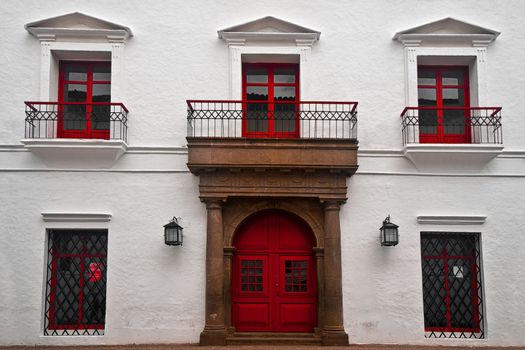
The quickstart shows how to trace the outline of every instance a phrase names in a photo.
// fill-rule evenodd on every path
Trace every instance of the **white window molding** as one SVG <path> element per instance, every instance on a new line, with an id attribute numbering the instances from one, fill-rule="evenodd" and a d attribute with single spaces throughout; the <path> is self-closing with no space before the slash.
<path id="1" fill-rule="evenodd" d="M 481 225 L 485 223 L 487 216 L 483 215 L 420 215 L 416 217 L 419 224 L 430 225 Z"/>
<path id="2" fill-rule="evenodd" d="M 320 32 L 269 16 L 260 19 L 218 31 L 218 36 L 227 43 L 229 50 L 229 67 L 230 73 L 229 88 L 229 99 L 242 99 L 242 69 L 243 57 L 253 56 L 289 59 L 289 57 L 297 57 L 296 63 L 300 64 L 300 93 L 301 99 L 308 99 L 308 81 L 309 69 L 307 63 L 309 54 L 314 43 L 319 40 Z"/>
<path id="3" fill-rule="evenodd" d="M 418 107 L 418 65 L 460 65 L 469 67 L 470 106 L 492 106 L 489 96 L 487 69 L 487 48 L 500 34 L 499 32 L 451 18 L 447 18 L 395 33 L 393 38 L 404 45 L 405 81 L 405 106 Z M 449 173 L 476 173 L 482 170 L 490 160 L 501 154 L 504 147 L 500 144 L 435 144 L 416 143 L 404 145 L 403 151 L 405 156 L 412 162 L 419 171 L 426 172 Z"/>
<path id="4" fill-rule="evenodd" d="M 109 229 L 109 225 L 113 214 L 100 212 L 66 212 L 58 211 L 56 212 L 43 212 L 41 213 L 46 229 Z"/>
<path id="5" fill-rule="evenodd" d="M 32 35 L 41 41 L 41 49 L 40 58 L 41 62 L 40 81 L 40 101 L 52 101 L 57 99 L 58 84 L 58 61 L 63 60 L 100 60 L 111 61 L 112 70 L 111 77 L 111 91 L 112 101 L 124 102 L 124 48 L 126 40 L 133 35 L 131 28 L 80 13 L 77 12 L 25 24 L 25 29 Z"/>
<path id="6" fill-rule="evenodd" d="M 418 102 L 417 79 L 417 70 L 418 62 L 435 58 L 447 64 L 459 63 L 464 65 L 467 60 L 470 68 L 471 104 L 481 106 L 488 104 L 487 76 L 486 72 L 487 60 L 487 46 L 501 34 L 499 32 L 451 18 L 447 18 L 395 33 L 393 38 L 404 45 L 405 67 L 405 94 L 406 106 L 417 106 Z"/>

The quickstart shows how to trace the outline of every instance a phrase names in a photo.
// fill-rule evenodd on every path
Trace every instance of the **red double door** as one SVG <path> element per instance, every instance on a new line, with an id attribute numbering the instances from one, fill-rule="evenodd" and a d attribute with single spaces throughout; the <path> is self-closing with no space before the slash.
<path id="1" fill-rule="evenodd" d="M 280 211 L 267 211 L 253 217 L 244 223 L 236 235 L 234 243 L 236 250 L 233 262 L 232 281 L 232 321 L 236 331 L 287 332 L 312 332 L 317 323 L 317 297 L 316 262 L 313 250 L 315 244 L 312 232 L 302 220 L 291 214 Z"/>

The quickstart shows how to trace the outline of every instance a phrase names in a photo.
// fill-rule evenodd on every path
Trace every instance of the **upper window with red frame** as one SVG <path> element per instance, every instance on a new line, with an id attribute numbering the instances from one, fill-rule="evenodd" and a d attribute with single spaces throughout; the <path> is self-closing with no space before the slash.
<path id="1" fill-rule="evenodd" d="M 299 64 L 292 64 L 244 63 L 243 68 L 243 137 L 274 138 L 294 138 L 299 137 Z"/>
<path id="2" fill-rule="evenodd" d="M 448 66 L 418 66 L 418 103 L 420 108 L 419 113 L 419 127 L 420 143 L 471 143 L 469 121 L 470 115 L 468 67 Z"/>
<path id="3" fill-rule="evenodd" d="M 110 130 L 111 98 L 111 62 L 76 62 L 60 61 L 59 92 L 58 138 L 69 138 L 109 139 Z"/>

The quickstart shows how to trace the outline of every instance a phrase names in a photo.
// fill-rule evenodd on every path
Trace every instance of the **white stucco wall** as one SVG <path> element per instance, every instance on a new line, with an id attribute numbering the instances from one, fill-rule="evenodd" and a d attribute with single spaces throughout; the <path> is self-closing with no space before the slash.
<path id="1" fill-rule="evenodd" d="M 371 343 L 497 345 L 525 345 L 525 309 L 520 292 L 525 289 L 525 278 L 519 267 L 525 265 L 525 256 L 520 253 L 522 215 L 525 211 L 525 140 L 521 135 L 525 125 L 519 105 L 525 79 L 520 70 L 525 51 L 523 44 L 525 3 L 517 0 L 451 1 L 324 1 L 320 2 L 269 0 L 262 2 L 231 1 L 165 2 L 123 1 L 6 1 L 0 3 L 2 41 L 0 79 L 0 238 L 0 345 L 65 344 L 174 343 L 197 342 L 204 323 L 205 208 L 198 198 L 198 180 L 185 167 L 186 99 L 225 99 L 229 97 L 229 53 L 226 44 L 217 37 L 218 30 L 269 15 L 320 31 L 321 38 L 308 55 L 308 80 L 301 81 L 303 99 L 359 102 L 359 172 L 349 180 L 349 199 L 341 211 L 345 327 L 352 343 Z M 130 27 L 135 35 L 125 44 L 122 100 L 130 110 L 128 151 L 110 168 L 50 165 L 20 145 L 24 134 L 24 101 L 40 99 L 40 42 L 23 29 L 26 23 L 77 11 Z M 443 163 L 444 174 L 421 173 L 402 154 L 400 114 L 405 105 L 404 46 L 392 40 L 393 33 L 446 17 L 451 17 L 502 32 L 501 36 L 488 47 L 486 105 L 503 107 L 504 152 L 477 173 L 454 172 Z M 104 336 L 78 337 L 46 337 L 42 336 L 46 248 L 45 225 L 41 212 L 110 212 L 106 328 Z M 419 236 L 420 231 L 481 232 L 485 294 L 486 340 L 424 339 Z M 487 215 L 483 225 L 430 226 L 417 224 L 417 215 Z M 380 248 L 377 230 L 387 213 L 400 228 L 401 244 L 392 248 Z M 181 217 L 185 235 L 184 247 L 168 247 L 163 244 L 162 227 L 174 215 Z"/>

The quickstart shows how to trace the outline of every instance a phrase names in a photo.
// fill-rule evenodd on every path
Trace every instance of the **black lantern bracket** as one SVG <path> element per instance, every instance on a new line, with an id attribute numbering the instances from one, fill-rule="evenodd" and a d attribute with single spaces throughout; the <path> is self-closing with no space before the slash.
<path id="1" fill-rule="evenodd" d="M 165 244 L 171 246 L 183 246 L 183 229 L 179 223 L 180 218 L 174 216 L 168 224 L 164 225 L 164 232 Z"/>
<path id="2" fill-rule="evenodd" d="M 380 238 L 381 246 L 396 246 L 399 242 L 399 232 L 398 230 L 399 226 L 395 224 L 390 221 L 390 215 L 388 215 L 383 222 L 383 224 L 380 230 Z"/>

